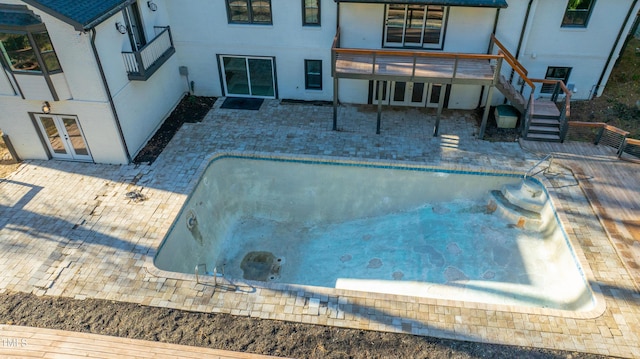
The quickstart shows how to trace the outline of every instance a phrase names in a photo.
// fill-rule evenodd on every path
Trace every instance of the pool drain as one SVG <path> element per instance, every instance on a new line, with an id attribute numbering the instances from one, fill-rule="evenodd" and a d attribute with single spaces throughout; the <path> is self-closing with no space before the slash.
<path id="1" fill-rule="evenodd" d="M 241 268 L 243 271 L 243 278 L 248 280 L 267 281 L 275 280 L 279 278 L 282 263 L 284 259 L 275 257 L 271 252 L 261 251 L 254 251 L 246 254 L 241 263 Z"/>

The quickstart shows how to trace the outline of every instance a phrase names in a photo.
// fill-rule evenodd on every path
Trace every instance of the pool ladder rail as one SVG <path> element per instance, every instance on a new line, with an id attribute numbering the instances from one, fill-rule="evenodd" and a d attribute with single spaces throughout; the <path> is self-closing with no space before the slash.
<path id="1" fill-rule="evenodd" d="M 214 267 L 213 272 L 208 272 L 207 269 L 206 263 L 196 264 L 195 269 L 196 283 L 199 284 L 204 284 L 200 282 L 199 277 L 200 268 L 204 268 L 204 273 L 213 277 L 214 279 L 214 287 L 217 286 L 217 278 L 220 277 L 224 277 L 224 266 L 221 267 L 222 271 L 218 274 L 218 267 L 216 266 Z"/>
<path id="2" fill-rule="evenodd" d="M 553 160 L 554 159 L 553 154 L 548 154 L 542 159 L 538 162 L 525 173 L 523 177 L 523 180 L 525 180 L 529 177 L 537 175 L 537 174 L 542 172 L 547 173 L 551 167 Z M 544 161 L 549 160 L 548 166 L 544 169 L 532 174 L 533 170 L 540 166 Z"/>

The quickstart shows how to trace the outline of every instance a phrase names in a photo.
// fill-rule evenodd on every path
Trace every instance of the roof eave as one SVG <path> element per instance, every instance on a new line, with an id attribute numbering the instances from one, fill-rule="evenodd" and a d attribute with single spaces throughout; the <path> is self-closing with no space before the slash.
<path id="1" fill-rule="evenodd" d="M 43 5 L 36 0 L 22 0 L 26 3 L 68 24 L 74 27 L 75 30 L 80 31 L 87 31 L 95 27 L 120 11 L 127 6 L 136 1 L 137 0 L 128 0 L 116 6 L 105 13 L 89 21 L 85 24 L 70 18 L 50 8 Z"/>

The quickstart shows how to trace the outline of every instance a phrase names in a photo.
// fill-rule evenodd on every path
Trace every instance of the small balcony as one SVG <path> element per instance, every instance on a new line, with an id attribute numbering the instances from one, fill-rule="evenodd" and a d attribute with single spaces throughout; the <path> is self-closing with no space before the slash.
<path id="1" fill-rule="evenodd" d="M 175 49 L 173 43 L 169 26 L 165 27 L 154 27 L 158 35 L 139 50 L 132 52 L 122 52 L 125 67 L 128 74 L 129 80 L 146 81 L 175 53 Z"/>

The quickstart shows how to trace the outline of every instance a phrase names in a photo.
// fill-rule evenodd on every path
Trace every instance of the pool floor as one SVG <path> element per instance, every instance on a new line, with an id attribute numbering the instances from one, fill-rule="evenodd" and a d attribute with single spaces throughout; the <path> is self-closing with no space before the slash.
<path id="1" fill-rule="evenodd" d="M 334 223 L 308 223 L 282 222 L 265 218 L 243 217 L 234 224 L 222 249 L 223 257 L 218 259 L 218 266 L 223 265 L 225 273 L 230 277 L 384 293 L 516 305 L 532 305 L 544 307 L 563 308 L 574 305 L 564 297 L 567 278 L 563 274 L 572 263 L 561 264 L 553 259 L 547 242 L 540 233 L 527 231 L 514 227 L 498 216 L 487 213 L 487 206 L 483 202 L 458 200 L 451 202 L 429 204 L 411 210 L 379 216 Z"/>

